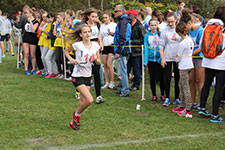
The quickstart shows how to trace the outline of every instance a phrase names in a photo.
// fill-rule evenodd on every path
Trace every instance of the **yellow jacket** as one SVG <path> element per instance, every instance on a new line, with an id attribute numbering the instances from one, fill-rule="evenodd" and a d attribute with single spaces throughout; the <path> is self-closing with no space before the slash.
<path id="1" fill-rule="evenodd" d="M 41 46 L 49 47 L 49 43 L 50 39 L 47 39 L 47 34 L 44 32 L 42 32 L 39 40 L 38 45 Z M 52 23 L 51 22 L 47 22 L 49 23 L 46 23 L 46 27 L 44 29 L 48 32 L 50 32 L 51 27 Z"/>

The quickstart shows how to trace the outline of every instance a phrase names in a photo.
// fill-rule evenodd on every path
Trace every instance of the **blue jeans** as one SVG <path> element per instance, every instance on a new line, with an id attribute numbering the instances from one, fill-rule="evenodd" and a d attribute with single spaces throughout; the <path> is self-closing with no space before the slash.
<path id="1" fill-rule="evenodd" d="M 129 57 L 130 56 L 124 56 L 120 55 L 118 61 L 117 59 L 118 66 L 118 70 L 120 74 L 121 77 L 118 89 L 118 92 L 120 92 L 124 94 L 129 94 L 129 85 L 127 71 L 127 64 Z"/>
<path id="2" fill-rule="evenodd" d="M 134 73 L 133 83 L 132 87 L 136 87 L 138 89 L 140 88 L 141 74 L 142 73 L 141 70 L 141 56 L 139 57 L 130 57 L 128 61 L 127 68 L 127 75 L 128 73 L 128 76 L 131 71 L 132 66 L 133 68 L 133 75 Z"/>

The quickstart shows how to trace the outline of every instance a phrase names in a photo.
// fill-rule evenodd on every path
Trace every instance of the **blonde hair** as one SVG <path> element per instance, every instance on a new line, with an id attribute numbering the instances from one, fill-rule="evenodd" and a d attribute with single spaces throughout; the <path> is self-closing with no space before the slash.
<path id="1" fill-rule="evenodd" d="M 69 44 L 73 44 L 71 43 L 82 41 L 82 37 L 79 35 L 82 33 L 82 29 L 85 27 L 89 27 L 91 31 L 91 27 L 89 25 L 85 24 L 82 24 L 78 26 L 75 31 L 74 31 L 70 33 L 68 33 L 68 37 L 65 39 L 67 40 Z"/>

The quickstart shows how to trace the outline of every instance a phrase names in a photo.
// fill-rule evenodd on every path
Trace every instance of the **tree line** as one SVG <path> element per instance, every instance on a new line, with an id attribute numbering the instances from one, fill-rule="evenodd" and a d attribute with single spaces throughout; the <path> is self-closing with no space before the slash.
<path id="1" fill-rule="evenodd" d="M 18 10 L 22 10 L 23 5 L 28 5 L 32 7 L 41 8 L 49 12 L 57 12 L 64 11 L 68 9 L 74 10 L 75 11 L 82 8 L 94 7 L 103 11 L 107 9 L 109 9 L 113 10 L 113 8 L 117 3 L 125 4 L 129 3 L 131 5 L 127 5 L 127 9 L 133 8 L 132 7 L 132 5 L 144 7 L 146 7 L 149 5 L 154 5 L 154 7 L 152 8 L 157 8 L 157 6 L 161 6 L 162 3 L 163 6 L 162 11 L 168 8 L 172 8 L 173 10 L 177 8 L 176 5 L 177 0 L 12 0 L 1 0 L 0 3 L 0 9 L 4 12 L 8 12 L 12 17 Z M 196 5 L 200 7 L 201 11 L 201 15 L 202 15 L 207 18 L 213 17 L 212 16 L 217 6 L 225 5 L 225 0 L 186 0 L 186 6 L 189 7 L 192 5 Z M 161 5 L 155 5 L 156 4 L 160 4 Z"/>

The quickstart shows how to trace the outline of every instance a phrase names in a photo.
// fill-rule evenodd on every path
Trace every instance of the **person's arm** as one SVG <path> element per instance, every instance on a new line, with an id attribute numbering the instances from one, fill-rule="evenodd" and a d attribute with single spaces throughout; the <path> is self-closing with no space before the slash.
<path id="1" fill-rule="evenodd" d="M 200 42 L 202 38 L 203 32 L 205 30 L 201 29 L 203 30 L 199 30 L 196 40 L 196 43 L 200 45 L 200 44 Z M 192 54 L 192 56 L 194 56 L 200 53 L 202 50 L 201 50 L 199 45 L 199 48 L 198 48 L 195 50 L 194 51 Z"/>
<path id="2" fill-rule="evenodd" d="M 127 23 L 123 21 L 124 22 L 120 22 L 119 25 L 119 42 L 118 45 L 119 43 L 118 48 L 116 52 L 116 53 L 120 55 L 122 51 L 123 45 L 124 47 L 126 43 L 126 39 L 127 27 Z"/>
<path id="3" fill-rule="evenodd" d="M 197 48 L 197 49 L 193 51 L 192 56 L 194 56 L 198 54 L 202 51 L 200 48 Z"/>
<path id="4" fill-rule="evenodd" d="M 23 28 L 23 27 L 25 23 L 27 18 L 26 19 L 26 15 L 21 15 L 20 17 L 20 21 L 18 22 L 14 22 L 15 27 L 19 28 L 19 29 Z"/>
<path id="5" fill-rule="evenodd" d="M 28 19 L 29 24 L 30 22 L 31 30 L 34 34 L 38 26 L 38 23 L 34 24 L 33 25 L 32 20 L 33 19 L 29 18 Z"/>
<path id="6" fill-rule="evenodd" d="M 142 26 L 144 25 L 139 25 L 141 26 L 138 26 L 139 37 L 135 37 L 137 38 L 131 40 L 131 45 L 140 45 L 144 44 L 144 38 L 146 31 L 144 27 Z"/>
<path id="7" fill-rule="evenodd" d="M 147 66 L 148 62 L 149 46 L 148 39 L 148 34 L 145 34 L 144 39 L 144 66 Z"/>
<path id="8" fill-rule="evenodd" d="M 163 50 L 166 44 L 165 32 L 162 32 L 162 33 L 159 39 L 159 51 L 161 59 L 161 65 L 164 69 L 165 65 L 167 65 L 164 55 L 164 51 Z"/>
<path id="9" fill-rule="evenodd" d="M 99 53 L 100 49 L 96 52 L 95 61 L 97 65 L 100 65 L 101 64 L 100 55 Z"/>
<path id="10" fill-rule="evenodd" d="M 69 61 L 73 64 L 79 64 L 79 62 L 75 59 L 71 57 L 69 53 L 72 51 L 74 51 L 74 47 L 73 49 L 72 45 L 69 45 L 64 51 L 65 55 Z"/>

